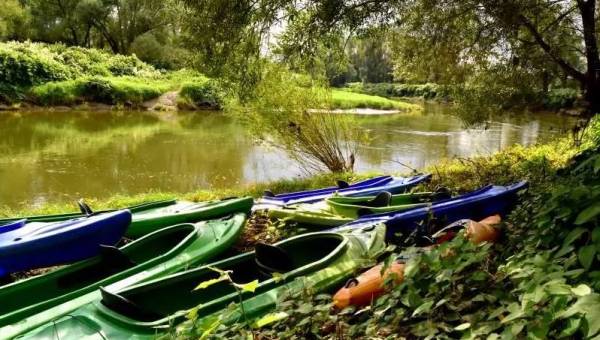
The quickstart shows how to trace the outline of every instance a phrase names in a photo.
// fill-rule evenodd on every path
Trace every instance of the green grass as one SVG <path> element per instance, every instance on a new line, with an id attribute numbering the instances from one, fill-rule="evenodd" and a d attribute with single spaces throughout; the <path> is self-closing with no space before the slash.
<path id="1" fill-rule="evenodd" d="M 155 98 L 172 89 L 176 89 L 177 85 L 173 84 L 168 80 L 162 79 L 154 79 L 138 78 L 129 76 L 117 77 L 96 77 L 47 83 L 33 87 L 30 91 L 30 99 L 36 103 L 43 106 L 60 105 L 72 105 L 84 102 L 91 102 L 102 103 L 111 105 L 127 103 L 134 105 L 138 105 L 150 99 Z"/>
<path id="2" fill-rule="evenodd" d="M 264 183 L 258 183 L 238 188 L 215 190 L 200 190 L 184 193 L 151 191 L 147 193 L 132 195 L 117 194 L 108 198 L 84 197 L 94 210 L 113 208 L 121 208 L 145 202 L 170 198 L 176 198 L 194 201 L 204 201 L 233 196 L 244 196 L 261 197 L 264 190 L 269 189 L 276 193 L 296 191 L 335 185 L 335 181 L 340 179 L 352 182 L 368 178 L 379 174 L 374 173 L 353 174 L 349 173 L 341 174 L 322 174 L 306 178 L 287 179 Z M 52 214 L 64 212 L 76 211 L 76 205 L 71 201 L 58 201 L 49 202 L 37 207 L 25 206 L 21 208 L 11 208 L 7 206 L 0 206 L 0 217 L 24 216 L 42 214 Z"/>
<path id="3" fill-rule="evenodd" d="M 333 107 L 339 109 L 346 109 L 365 108 L 387 110 L 398 110 L 407 112 L 420 110 L 420 106 L 413 104 L 401 101 L 389 99 L 382 97 L 358 93 L 336 89 L 333 89 L 331 94 Z"/>

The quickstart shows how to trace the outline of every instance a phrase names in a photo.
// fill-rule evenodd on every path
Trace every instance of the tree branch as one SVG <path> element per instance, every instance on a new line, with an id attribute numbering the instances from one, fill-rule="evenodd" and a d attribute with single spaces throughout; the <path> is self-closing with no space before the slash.
<path id="1" fill-rule="evenodd" d="M 585 75 L 581 72 L 568 63 L 566 60 L 559 56 L 557 52 L 546 42 L 541 34 L 533 24 L 524 15 L 520 14 L 518 18 L 521 23 L 532 35 L 539 46 L 568 74 L 577 80 L 581 82 L 585 82 Z"/>

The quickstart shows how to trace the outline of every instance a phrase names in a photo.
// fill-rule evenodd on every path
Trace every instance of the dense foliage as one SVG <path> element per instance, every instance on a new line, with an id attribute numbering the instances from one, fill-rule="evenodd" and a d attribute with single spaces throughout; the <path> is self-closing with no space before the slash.
<path id="1" fill-rule="evenodd" d="M 27 43 L 7 42 L 9 43 L 0 43 L 0 82 L 22 87 L 27 87 L 53 81 L 74 79 L 87 76 L 129 76 L 150 77 L 157 76 L 161 74 L 151 66 L 144 63 L 134 56 L 114 55 L 100 50 L 75 47 L 68 47 L 59 44 Z"/>
<path id="2" fill-rule="evenodd" d="M 485 337 L 511 339 L 516 338 L 592 338 L 600 334 L 600 300 L 598 278 L 600 234 L 600 156 L 598 142 L 600 128 L 596 122 L 588 131 L 583 152 L 568 161 L 577 149 L 567 140 L 555 144 L 528 149 L 518 148 L 461 164 L 457 161 L 439 169 L 442 174 L 431 185 L 445 184 L 463 189 L 471 189 L 493 178 L 496 182 L 505 183 L 528 177 L 531 184 L 530 191 L 520 198 L 522 202 L 503 225 L 504 237 L 498 244 L 474 245 L 464 239 L 462 234 L 453 240 L 426 252 L 418 251 L 414 248 L 398 248 L 388 259 L 395 259 L 400 253 L 408 257 L 404 283 L 395 286 L 389 279 L 388 292 L 365 308 L 357 310 L 352 307 L 339 312 L 333 309 L 330 295 L 311 292 L 309 286 L 304 294 L 287 297 L 280 302 L 276 311 L 261 319 L 261 328 L 252 328 L 241 322 L 228 327 L 222 326 L 211 330 L 214 337 L 244 338 L 250 335 L 261 338 L 421 338 L 478 338 Z"/>
<path id="3" fill-rule="evenodd" d="M 421 97 L 427 99 L 443 99 L 448 97 L 450 91 L 446 87 L 431 83 L 425 84 L 406 84 L 384 83 L 350 83 L 346 85 L 350 91 L 386 97 Z"/>
<path id="4" fill-rule="evenodd" d="M 175 72 L 161 71 L 133 56 L 114 54 L 101 50 L 55 44 L 9 42 L 0 44 L 0 100 L 6 102 L 19 102 L 27 100 L 40 105 L 72 105 L 87 102 L 110 104 L 138 105 L 150 99 L 156 98 L 169 91 L 180 91 L 179 101 L 187 110 L 202 107 L 220 109 L 225 101 L 225 91 L 214 81 L 194 71 L 182 70 Z"/>

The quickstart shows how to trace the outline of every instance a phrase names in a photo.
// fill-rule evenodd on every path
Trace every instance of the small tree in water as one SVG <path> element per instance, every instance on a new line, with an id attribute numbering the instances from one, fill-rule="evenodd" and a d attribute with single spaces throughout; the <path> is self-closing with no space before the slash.
<path id="1" fill-rule="evenodd" d="M 344 172 L 353 170 L 357 129 L 353 128 L 353 120 L 346 116 L 330 113 L 330 96 L 324 85 L 309 77 L 293 73 L 279 65 L 269 65 L 265 69 L 263 77 L 255 89 L 254 100 L 244 106 L 238 105 L 234 106 L 232 112 L 249 125 L 253 133 L 262 141 L 283 149 L 307 171 L 311 172 L 327 170 L 334 172 Z"/>

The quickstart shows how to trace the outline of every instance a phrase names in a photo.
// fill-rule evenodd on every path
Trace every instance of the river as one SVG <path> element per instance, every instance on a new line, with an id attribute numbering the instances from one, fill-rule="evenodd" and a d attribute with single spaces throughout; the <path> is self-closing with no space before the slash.
<path id="1" fill-rule="evenodd" d="M 259 144 L 238 124 L 221 114 L 213 112 L 166 113 L 134 112 L 46 111 L 26 112 L 0 112 L 0 205 L 17 208 L 26 205 L 38 205 L 51 201 L 62 201 L 86 197 L 102 198 L 118 194 L 132 194 L 152 191 L 187 192 L 202 188 L 221 188 L 306 175 L 282 150 Z M 459 119 L 446 113 L 445 107 L 438 105 L 426 105 L 423 115 L 405 114 L 358 117 L 360 128 L 368 131 L 368 140 L 361 142 L 357 152 L 356 171 L 407 172 L 409 167 L 420 169 L 443 158 L 460 157 L 491 153 L 517 143 L 528 145 L 558 136 L 573 124 L 572 119 L 551 114 L 529 114 L 507 115 L 491 120 L 484 128 L 466 129 Z"/>

